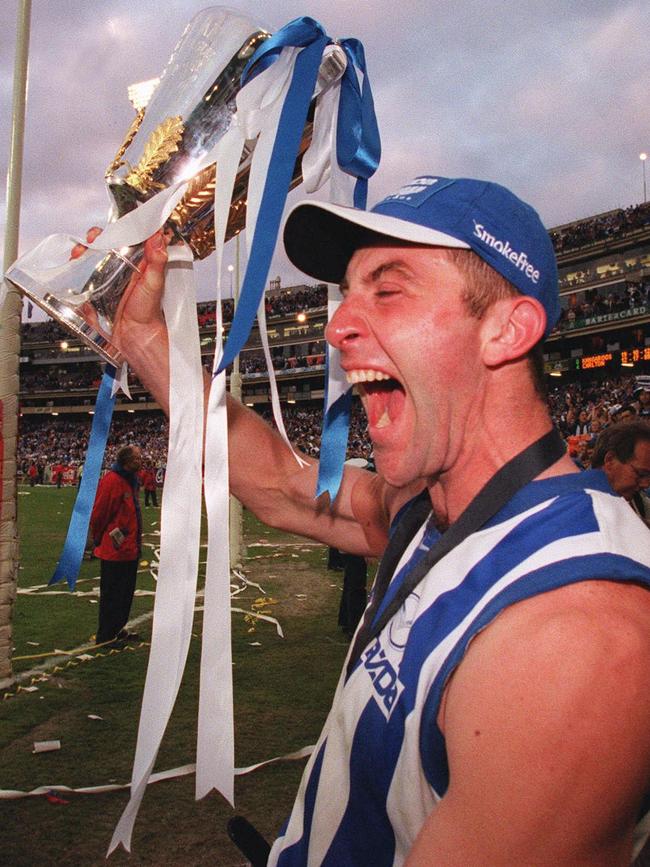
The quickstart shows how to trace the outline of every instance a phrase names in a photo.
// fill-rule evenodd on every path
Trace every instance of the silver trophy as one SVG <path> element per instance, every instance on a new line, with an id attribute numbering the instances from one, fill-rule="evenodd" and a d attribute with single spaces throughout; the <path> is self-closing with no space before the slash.
<path id="1" fill-rule="evenodd" d="M 165 225 L 190 246 L 196 260 L 204 258 L 214 250 L 215 236 L 213 221 L 216 168 L 214 163 L 192 177 L 191 170 L 228 131 L 234 116 L 242 71 L 258 47 L 271 35 L 247 17 L 222 7 L 211 7 L 194 16 L 176 46 L 147 107 L 139 111 L 105 177 L 111 201 L 109 221 L 114 221 L 180 180 L 191 179 L 186 192 Z M 80 258 L 44 270 L 38 275 L 21 270 L 20 261 L 7 272 L 6 278 L 46 313 L 74 333 L 109 363 L 116 366 L 124 360 L 110 339 L 120 300 L 143 255 L 143 244 L 106 252 L 90 249 Z M 227 240 L 243 228 L 249 169 L 255 142 L 246 142 L 233 191 L 226 233 Z M 347 64 L 344 52 L 337 48 L 323 58 L 315 95 L 339 79 Z M 300 158 L 311 142 L 311 121 L 307 121 L 291 186 L 301 181 Z M 47 261 L 47 238 L 42 258 Z"/>

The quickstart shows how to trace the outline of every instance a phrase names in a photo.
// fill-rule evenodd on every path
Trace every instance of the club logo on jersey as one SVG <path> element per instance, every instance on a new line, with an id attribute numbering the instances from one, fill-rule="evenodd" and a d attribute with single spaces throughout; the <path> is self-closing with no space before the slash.
<path id="1" fill-rule="evenodd" d="M 403 653 L 413 624 L 416 618 L 420 599 L 419 593 L 413 591 L 404 602 L 400 609 L 391 620 L 387 628 L 375 640 L 362 656 L 362 663 L 372 682 L 375 698 L 386 719 L 389 719 L 399 699 L 404 687 L 398 675 Z"/>
<path id="2" fill-rule="evenodd" d="M 389 719 L 403 689 L 403 684 L 399 681 L 396 669 L 387 656 L 381 644 L 379 635 L 362 656 L 362 662 L 372 681 L 376 700 L 385 717 Z"/>
<path id="3" fill-rule="evenodd" d="M 409 636 L 411 627 L 416 617 L 419 605 L 420 595 L 414 590 L 406 599 L 401 608 L 396 614 L 390 622 L 388 630 L 389 643 L 393 649 L 400 652 L 403 651 Z M 428 547 L 424 550 L 429 550 Z"/>

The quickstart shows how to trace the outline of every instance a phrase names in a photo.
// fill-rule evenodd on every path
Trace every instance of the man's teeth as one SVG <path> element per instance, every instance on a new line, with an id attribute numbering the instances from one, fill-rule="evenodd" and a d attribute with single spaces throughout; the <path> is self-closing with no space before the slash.
<path id="1" fill-rule="evenodd" d="M 391 379 L 391 377 L 380 371 L 369 369 L 367 370 L 351 370 L 346 373 L 346 379 L 349 384 L 355 384 L 365 382 L 383 381 Z"/>
<path id="2" fill-rule="evenodd" d="M 384 372 L 372 369 L 357 369 L 346 372 L 346 378 L 348 383 L 352 385 L 369 382 L 378 382 L 391 380 L 390 376 Z M 381 416 L 374 426 L 377 429 L 383 429 L 392 424 L 387 407 L 384 407 L 383 412 Z"/>

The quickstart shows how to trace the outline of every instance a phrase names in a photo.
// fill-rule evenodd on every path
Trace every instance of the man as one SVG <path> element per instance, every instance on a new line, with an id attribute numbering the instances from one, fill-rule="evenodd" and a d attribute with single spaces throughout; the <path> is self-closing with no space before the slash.
<path id="1" fill-rule="evenodd" d="M 592 442 L 595 442 L 598 436 L 603 429 L 603 423 L 599 417 L 593 417 L 590 424 L 591 428 L 590 432 Z"/>
<path id="2" fill-rule="evenodd" d="M 270 855 L 269 864 L 384 865 L 611 865 L 631 862 L 636 821 L 646 812 L 650 773 L 650 593 L 650 545 L 636 533 L 636 520 L 599 472 L 580 473 L 558 446 L 539 384 L 539 343 L 558 318 L 557 273 L 551 243 L 536 213 L 501 186 L 470 180 L 421 177 L 368 212 L 306 202 L 292 211 L 285 229 L 285 247 L 294 264 L 321 282 L 340 282 L 343 301 L 328 326 L 327 339 L 338 350 L 349 381 L 357 385 L 367 413 L 378 475 L 348 466 L 333 508 L 314 500 L 315 463 L 300 471 L 279 437 L 238 403 L 228 403 L 233 492 L 264 521 L 361 555 L 376 556 L 385 550 L 391 521 L 394 529 L 385 562 L 387 595 L 378 576 L 370 609 L 381 599 L 382 606 L 356 636 L 325 727 L 307 767 L 291 817 Z M 159 302 L 167 252 L 161 233 L 150 240 L 113 335 L 140 378 L 166 408 L 169 400 L 167 333 Z M 489 481 L 488 495 L 474 499 Z"/>
<path id="3" fill-rule="evenodd" d="M 626 403 L 621 406 L 618 411 L 615 418 L 615 423 L 629 423 L 637 418 L 637 410 L 633 403 Z"/>
<path id="4" fill-rule="evenodd" d="M 646 418 L 650 417 L 650 377 L 646 375 L 641 375 L 636 378 L 636 386 L 633 393 L 635 400 L 635 407 L 637 414 L 640 418 Z"/>
<path id="5" fill-rule="evenodd" d="M 589 413 L 585 409 L 581 409 L 579 413 L 578 418 L 574 432 L 577 435 L 582 435 L 591 433 L 591 425 L 589 417 Z"/>
<path id="6" fill-rule="evenodd" d="M 134 445 L 126 445 L 118 451 L 115 463 L 100 481 L 90 521 L 90 527 L 95 547 L 94 554 L 101 559 L 99 621 L 96 638 L 96 644 L 135 639 L 136 635 L 124 629 L 128 620 L 135 588 L 138 563 L 140 557 L 142 529 L 138 492 L 138 474 L 142 461 L 140 449 Z"/>
<path id="7" fill-rule="evenodd" d="M 58 462 L 53 466 L 52 471 L 52 480 L 58 489 L 60 489 L 62 485 L 63 473 L 64 466 L 60 461 L 56 461 Z"/>
<path id="8" fill-rule="evenodd" d="M 148 507 L 150 503 L 155 507 L 158 508 L 157 491 L 156 472 L 150 456 L 148 456 L 146 466 L 140 470 L 139 477 L 141 483 L 144 489 L 145 497 L 144 506 Z"/>
<path id="9" fill-rule="evenodd" d="M 650 485 L 650 420 L 632 420 L 607 429 L 600 434 L 593 451 L 591 463 L 592 468 L 603 468 L 613 490 L 628 501 L 633 510 L 650 526 L 650 500 L 644 492 Z"/>

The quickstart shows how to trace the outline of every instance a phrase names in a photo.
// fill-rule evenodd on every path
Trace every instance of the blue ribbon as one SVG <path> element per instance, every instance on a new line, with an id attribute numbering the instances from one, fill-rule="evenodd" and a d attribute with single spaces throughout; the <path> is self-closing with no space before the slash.
<path id="1" fill-rule="evenodd" d="M 271 65 L 279 56 L 284 47 L 304 47 L 312 43 L 317 36 L 326 36 L 324 29 L 320 23 L 307 16 L 294 19 L 261 44 L 246 65 L 241 76 L 241 87 Z M 328 37 L 328 43 L 332 41 Z"/>
<path id="2" fill-rule="evenodd" d="M 288 38 L 297 38 L 303 49 L 297 56 L 292 78 L 281 113 L 257 220 L 258 229 L 255 233 L 239 302 L 236 309 L 218 374 L 230 365 L 247 341 L 265 286 L 287 195 L 320 65 L 323 50 L 329 41 L 321 26 L 309 19 L 299 19 L 300 27 L 295 21 L 271 38 L 282 45 L 292 45 Z M 268 40 L 257 50 L 263 53 L 266 47 L 271 53 L 278 45 L 268 47 Z"/>
<path id="3" fill-rule="evenodd" d="M 340 396 L 325 413 L 322 433 L 316 494 L 317 498 L 326 491 L 329 495 L 330 503 L 333 503 L 338 493 L 342 479 L 347 447 L 352 397 L 352 388 Z M 327 394 L 325 400 L 327 406 Z"/>
<path id="4" fill-rule="evenodd" d="M 366 209 L 368 181 L 377 168 L 381 153 L 381 145 L 363 47 L 357 39 L 345 39 L 340 43 L 346 54 L 348 62 L 341 84 L 337 130 L 337 160 L 343 170 L 357 177 L 354 192 L 354 207 Z M 352 389 L 340 396 L 324 414 L 316 497 L 327 491 L 332 503 L 336 497 L 342 480 L 350 424 Z M 363 87 L 360 89 L 356 68 L 363 74 Z M 329 378 L 329 362 L 325 375 Z"/>
<path id="5" fill-rule="evenodd" d="M 73 510 L 64 546 L 55 571 L 49 583 L 51 585 L 65 579 L 70 590 L 74 590 L 82 561 L 87 537 L 90 519 L 100 475 L 116 397 L 111 395 L 113 382 L 115 375 L 115 368 L 107 366 L 98 391 L 90 437 L 81 482 Z"/>
<path id="6" fill-rule="evenodd" d="M 295 161 L 324 48 L 333 42 L 318 22 L 308 16 L 293 20 L 261 45 L 246 66 L 242 75 L 242 86 L 274 62 L 285 46 L 301 47 L 280 119 L 258 217 L 258 226 L 264 228 L 255 235 L 242 291 L 219 370 L 223 370 L 232 362 L 247 340 L 263 293 Z M 348 38 L 339 42 L 348 60 L 342 79 L 337 124 L 337 160 L 342 170 L 356 177 L 353 200 L 355 207 L 366 209 L 368 180 L 376 170 L 381 156 L 380 139 L 363 47 L 359 40 Z M 326 491 L 334 501 L 342 478 L 348 436 L 351 402 L 351 390 L 339 398 L 324 415 L 317 495 Z M 357 70 L 361 73 L 364 83 L 360 87 Z"/>
<path id="7" fill-rule="evenodd" d="M 354 206 L 365 210 L 367 203 L 368 180 L 377 169 L 381 156 L 381 144 L 370 83 L 367 72 L 363 46 L 360 40 L 349 38 L 339 42 L 349 60 L 341 82 L 341 87 L 337 125 L 337 160 L 342 170 L 357 177 L 354 193 Z M 363 85 L 361 89 L 356 71 L 357 67 L 363 75 Z"/>
<path id="8" fill-rule="evenodd" d="M 337 160 L 341 169 L 357 178 L 354 194 L 354 207 L 366 209 L 368 180 L 377 169 L 381 155 L 381 143 L 363 45 L 356 38 L 345 38 L 338 43 L 345 52 L 348 62 L 342 77 L 337 124 Z M 315 31 L 326 37 L 324 29 L 320 23 L 308 17 L 301 17 L 293 20 L 261 45 L 246 65 L 241 78 L 242 87 L 270 65 L 278 58 L 284 46 L 302 47 L 311 43 Z M 357 68 L 363 76 L 363 87 L 359 86 Z M 332 44 L 333 40 L 327 36 L 327 44 Z"/>

